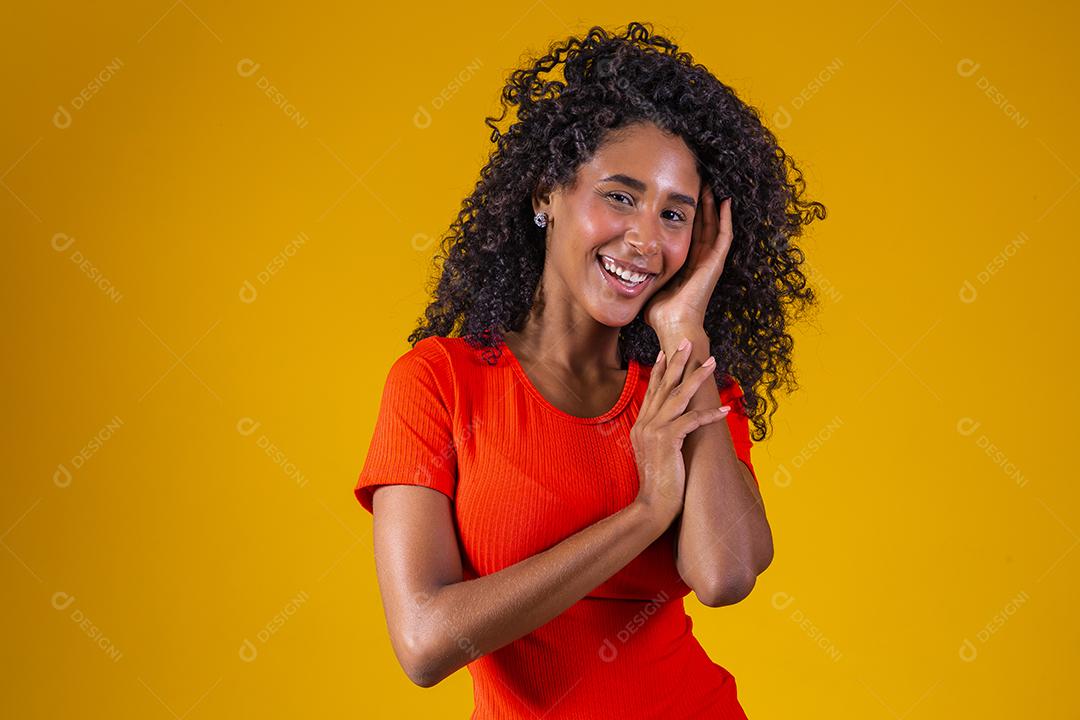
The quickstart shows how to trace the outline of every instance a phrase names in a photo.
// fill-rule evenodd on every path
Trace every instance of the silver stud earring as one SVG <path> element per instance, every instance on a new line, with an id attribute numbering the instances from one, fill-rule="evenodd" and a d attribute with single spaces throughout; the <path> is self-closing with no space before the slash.
<path id="1" fill-rule="evenodd" d="M 548 223 L 548 216 L 546 212 L 541 211 L 535 214 L 534 219 L 535 224 L 539 227 L 542 228 L 546 227 Z"/>

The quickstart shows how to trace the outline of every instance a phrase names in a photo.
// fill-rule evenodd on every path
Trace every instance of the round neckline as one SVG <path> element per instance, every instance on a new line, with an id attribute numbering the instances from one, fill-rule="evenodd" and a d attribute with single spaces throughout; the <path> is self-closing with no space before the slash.
<path id="1" fill-rule="evenodd" d="M 500 344 L 509 359 L 514 372 L 530 394 L 538 403 L 549 411 L 562 418 L 571 422 L 583 424 L 595 424 L 604 422 L 618 415 L 628 403 L 636 387 L 640 373 L 640 367 L 636 359 L 630 357 L 622 390 L 614 406 L 602 414 L 594 417 L 582 417 L 570 414 L 553 405 L 541 394 L 528 377 L 518 359 L 504 339 Z"/>

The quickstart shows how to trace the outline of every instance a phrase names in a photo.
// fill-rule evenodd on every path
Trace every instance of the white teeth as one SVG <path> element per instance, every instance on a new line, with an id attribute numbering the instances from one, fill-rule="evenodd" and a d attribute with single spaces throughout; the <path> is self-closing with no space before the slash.
<path id="1" fill-rule="evenodd" d="M 625 270 L 617 266 L 610 260 L 604 256 L 601 256 L 602 263 L 605 269 L 618 276 L 622 279 L 632 284 L 638 284 L 646 279 L 648 275 Z"/>

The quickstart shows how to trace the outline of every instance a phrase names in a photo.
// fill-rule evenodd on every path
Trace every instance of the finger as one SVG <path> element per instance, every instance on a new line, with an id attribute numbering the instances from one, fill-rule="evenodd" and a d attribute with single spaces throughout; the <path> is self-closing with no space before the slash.
<path id="1" fill-rule="evenodd" d="M 662 399 L 666 399 L 670 394 L 674 386 L 682 381 L 684 370 L 691 354 L 693 346 L 692 341 L 685 339 L 686 345 L 682 350 L 676 349 L 671 359 L 670 366 L 665 368 L 664 376 L 660 389 Z"/>
<path id="2" fill-rule="evenodd" d="M 698 205 L 695 210 L 690 246 L 688 255 L 683 264 L 692 266 L 696 260 L 698 249 L 702 243 L 704 219 L 706 214 L 705 209 L 705 195 L 708 190 L 705 186 L 701 192 Z"/>
<path id="3" fill-rule="evenodd" d="M 667 354 L 661 349 L 652 367 L 646 391 L 638 414 L 640 422 L 648 422 L 655 413 L 655 408 L 659 406 L 657 399 L 660 395 L 663 382 L 669 364 Z"/>
<path id="4" fill-rule="evenodd" d="M 696 393 L 701 384 L 714 375 L 716 364 L 714 356 L 710 356 L 704 363 L 692 372 L 688 374 L 685 380 L 673 389 L 659 411 L 662 421 L 669 421 L 683 414 L 691 399 Z"/>
<path id="5" fill-rule="evenodd" d="M 646 392 L 643 398 L 641 407 L 638 413 L 643 413 L 649 407 L 653 397 L 657 394 L 657 387 L 661 384 L 666 366 L 666 355 L 661 348 L 656 361 L 654 363 L 651 370 Z"/>
<path id="6" fill-rule="evenodd" d="M 707 186 L 703 186 L 700 193 L 699 200 L 695 209 L 695 215 L 693 225 L 693 237 L 696 237 L 700 235 L 701 227 L 703 222 L 704 212 L 705 193 L 707 192 Z"/>
<path id="7" fill-rule="evenodd" d="M 674 432 L 678 438 L 684 438 L 699 427 L 714 423 L 725 418 L 730 412 L 730 406 L 724 406 L 720 408 L 693 410 L 682 415 L 671 424 Z"/>
<path id="8" fill-rule="evenodd" d="M 718 221 L 718 227 L 721 237 L 729 237 L 732 235 L 731 206 L 732 197 L 729 195 L 720 203 Z"/>
<path id="9" fill-rule="evenodd" d="M 702 231 L 704 236 L 710 244 L 715 240 L 717 234 L 718 226 L 717 209 L 714 195 L 711 188 L 706 191 L 703 206 L 703 222 Z"/>

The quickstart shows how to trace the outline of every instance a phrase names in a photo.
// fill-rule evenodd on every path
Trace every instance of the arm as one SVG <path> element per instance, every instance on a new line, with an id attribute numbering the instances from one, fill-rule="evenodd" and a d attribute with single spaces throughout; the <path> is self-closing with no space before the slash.
<path id="1" fill-rule="evenodd" d="M 704 604 L 714 607 L 737 603 L 750 593 L 758 576 L 771 563 L 773 552 L 772 535 L 758 487 L 749 470 L 736 456 L 728 424 L 721 422 L 699 427 L 685 438 L 683 449 L 687 477 L 684 504 L 678 523 L 676 561 L 680 575 Z M 709 339 L 702 328 L 683 326 L 668 329 L 658 335 L 665 354 L 672 353 L 684 336 L 692 341 L 691 356 L 686 367 L 687 373 L 699 367 L 709 354 Z M 688 409 L 715 408 L 719 393 L 715 377 L 702 382 L 688 405 Z"/>
<path id="2" fill-rule="evenodd" d="M 430 488 L 405 485 L 387 485 L 374 491 L 374 544 L 377 574 L 393 650 L 411 681 L 425 688 L 434 685 L 471 661 L 504 646 L 547 623 L 616 573 L 657 539 L 670 524 L 644 502 L 636 501 L 546 550 L 492 574 L 465 581 L 448 497 Z"/>

